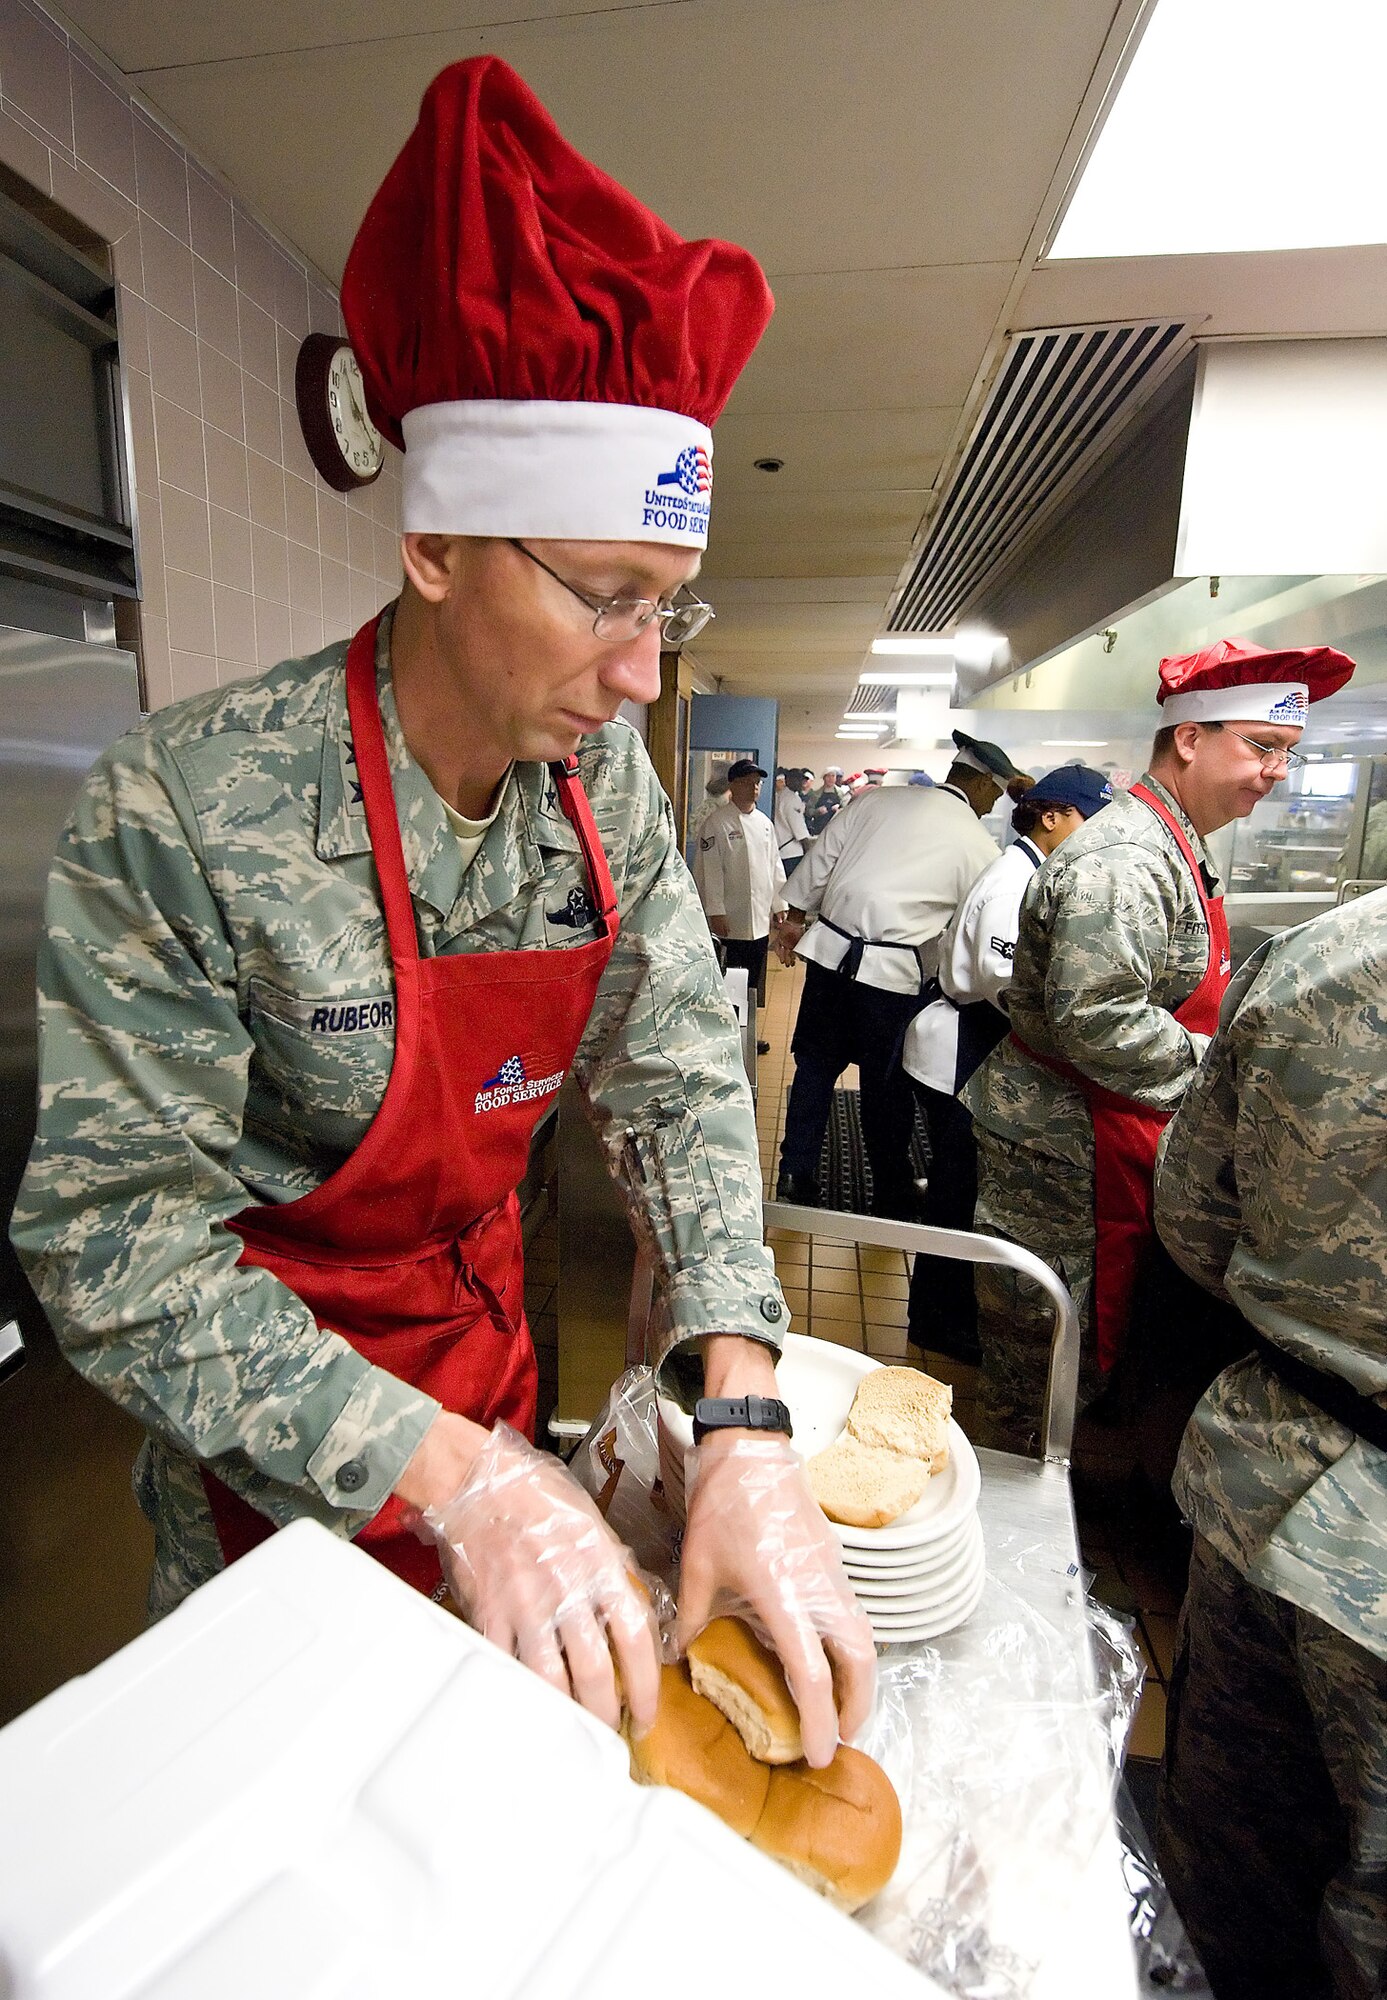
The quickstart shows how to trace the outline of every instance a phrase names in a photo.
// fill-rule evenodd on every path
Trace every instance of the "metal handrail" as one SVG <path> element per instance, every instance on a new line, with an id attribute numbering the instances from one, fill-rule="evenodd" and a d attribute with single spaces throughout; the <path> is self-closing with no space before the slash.
<path id="1" fill-rule="evenodd" d="M 1046 1294 L 1055 1315 L 1041 1428 L 1044 1461 L 1069 1464 L 1076 1416 L 1080 1349 L 1079 1321 L 1071 1295 L 1047 1264 L 1031 1252 L 1003 1238 L 923 1224 L 889 1220 L 768 1200 L 762 1207 L 765 1229 L 774 1228 L 967 1262 L 1005 1266 L 1031 1279 Z"/>

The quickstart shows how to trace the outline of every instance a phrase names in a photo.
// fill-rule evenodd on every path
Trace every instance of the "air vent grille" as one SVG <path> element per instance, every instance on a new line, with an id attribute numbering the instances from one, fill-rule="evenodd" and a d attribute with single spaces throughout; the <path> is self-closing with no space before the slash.
<path id="1" fill-rule="evenodd" d="M 858 686 L 850 699 L 846 713 L 853 716 L 894 716 L 897 704 L 897 692 L 894 687 L 882 686 Z"/>
<path id="2" fill-rule="evenodd" d="M 1185 321 L 1149 319 L 1125 324 L 1032 331 L 1013 337 L 962 459 L 889 623 L 892 632 L 938 632 L 948 629 L 987 579 L 1058 505 L 1123 424 L 1152 393 L 1189 344 L 1190 328 Z"/>

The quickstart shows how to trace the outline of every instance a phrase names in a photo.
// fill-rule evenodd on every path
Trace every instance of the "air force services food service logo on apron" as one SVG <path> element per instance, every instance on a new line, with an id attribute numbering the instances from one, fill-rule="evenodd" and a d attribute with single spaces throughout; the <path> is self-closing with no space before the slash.
<path id="1" fill-rule="evenodd" d="M 712 478 L 710 453 L 701 445 L 690 445 L 679 453 L 673 469 L 659 474 L 655 487 L 645 489 L 642 527 L 677 532 L 706 531 L 709 516 Z"/>
<path id="2" fill-rule="evenodd" d="M 505 1059 L 495 1076 L 485 1082 L 475 1096 L 474 1111 L 478 1113 L 500 1109 L 510 1105 L 529 1101 L 555 1092 L 563 1082 L 564 1071 L 537 1078 L 527 1077 L 524 1059 L 517 1054 Z"/>

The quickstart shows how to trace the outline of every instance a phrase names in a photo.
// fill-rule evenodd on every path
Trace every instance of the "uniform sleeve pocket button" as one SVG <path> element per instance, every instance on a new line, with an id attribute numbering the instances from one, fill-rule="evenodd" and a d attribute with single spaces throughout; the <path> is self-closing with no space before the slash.
<path id="1" fill-rule="evenodd" d="M 354 1493 L 360 1490 L 366 1485 L 369 1476 L 367 1466 L 360 1459 L 352 1459 L 343 1463 L 339 1468 L 336 1475 L 336 1481 L 340 1489 L 349 1493 Z"/>

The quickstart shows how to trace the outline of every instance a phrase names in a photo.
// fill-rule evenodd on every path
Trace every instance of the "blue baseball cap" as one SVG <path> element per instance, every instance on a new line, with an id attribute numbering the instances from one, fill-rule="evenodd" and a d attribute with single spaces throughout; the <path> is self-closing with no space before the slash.
<path id="1" fill-rule="evenodd" d="M 1049 804 L 1074 807 L 1086 819 L 1112 802 L 1113 794 L 1110 782 L 1100 771 L 1081 765 L 1066 765 L 1055 770 L 1038 780 L 1022 797 L 1022 802 L 1034 808 Z"/>

